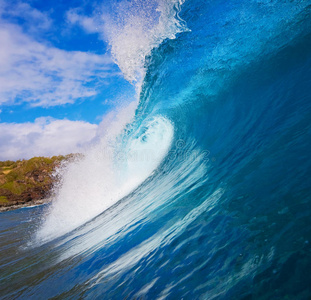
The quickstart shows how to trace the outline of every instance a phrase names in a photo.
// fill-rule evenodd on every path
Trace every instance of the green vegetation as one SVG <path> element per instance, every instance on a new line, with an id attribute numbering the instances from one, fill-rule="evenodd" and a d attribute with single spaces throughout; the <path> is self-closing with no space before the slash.
<path id="1" fill-rule="evenodd" d="M 5 204 L 9 203 L 6 196 L 0 196 L 0 206 L 1 204 Z"/>
<path id="2" fill-rule="evenodd" d="M 42 199 L 49 196 L 52 187 L 55 180 L 52 175 L 54 170 L 64 161 L 70 161 L 81 158 L 81 154 L 71 154 L 66 156 L 40 157 L 35 157 L 28 160 L 8 161 L 0 162 L 0 206 L 5 206 L 22 203 L 25 203 L 29 201 Z"/>

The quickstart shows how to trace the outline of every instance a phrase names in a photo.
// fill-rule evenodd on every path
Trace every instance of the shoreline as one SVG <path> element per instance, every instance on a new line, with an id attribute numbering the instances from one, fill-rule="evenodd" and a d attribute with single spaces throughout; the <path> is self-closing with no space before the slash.
<path id="1" fill-rule="evenodd" d="M 6 206 L 1 206 L 0 209 L 0 213 L 3 212 L 11 211 L 16 210 L 22 208 L 30 207 L 35 206 L 46 204 L 50 203 L 52 200 L 51 198 L 47 198 L 45 199 L 33 200 L 26 203 L 21 204 L 17 204 Z"/>

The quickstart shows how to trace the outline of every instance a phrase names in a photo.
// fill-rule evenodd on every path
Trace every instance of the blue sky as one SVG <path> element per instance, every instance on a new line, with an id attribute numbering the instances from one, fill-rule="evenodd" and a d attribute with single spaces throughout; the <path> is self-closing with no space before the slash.
<path id="1" fill-rule="evenodd" d="M 11 159 L 20 159 L 40 155 L 53 155 L 79 151 L 82 146 L 92 140 L 98 133 L 99 128 L 104 116 L 122 104 L 131 102 L 135 97 L 135 87 L 124 79 L 120 70 L 111 57 L 105 31 L 105 19 L 113 10 L 114 2 L 104 1 L 105 2 L 74 0 L 0 0 L 0 156 L 0 160 Z"/>

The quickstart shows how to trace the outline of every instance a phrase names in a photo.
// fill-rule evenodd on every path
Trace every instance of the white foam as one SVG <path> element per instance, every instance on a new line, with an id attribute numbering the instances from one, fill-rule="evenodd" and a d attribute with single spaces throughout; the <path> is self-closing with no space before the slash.
<path id="1" fill-rule="evenodd" d="M 116 135 L 113 140 L 111 134 L 116 128 L 107 131 L 110 132 L 109 139 L 105 138 L 88 152 L 83 159 L 71 164 L 62 171 L 62 183 L 41 227 L 36 235 L 36 239 L 44 242 L 62 235 L 74 229 L 90 220 L 114 204 L 132 191 L 148 177 L 155 170 L 169 150 L 173 137 L 173 125 L 166 119 L 162 117 L 156 117 L 144 125 L 144 133 L 129 137 L 125 141 Z M 124 155 L 121 158 L 119 154 L 121 150 Z M 116 125 L 118 128 L 119 124 L 117 121 Z"/>

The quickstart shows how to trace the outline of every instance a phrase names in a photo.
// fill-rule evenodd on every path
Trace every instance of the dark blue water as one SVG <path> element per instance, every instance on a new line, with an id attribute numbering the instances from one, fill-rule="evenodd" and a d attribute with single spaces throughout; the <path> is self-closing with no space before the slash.
<path id="1" fill-rule="evenodd" d="M 1 279 L 0 296 L 6 299 L 145 299 L 311 299 L 311 180 L 311 33 L 311 1 L 194 1 L 183 3 L 179 16 L 190 30 L 179 33 L 175 39 L 167 39 L 148 56 L 145 63 L 147 70 L 135 119 L 123 136 L 125 141 L 144 130 L 146 120 L 159 116 L 170 120 L 174 128 L 174 137 L 169 151 L 155 172 L 134 191 L 98 216 L 73 231 L 43 244 L 32 244 L 32 235 L 40 226 L 38 217 L 46 210 L 40 207 L 1 213 Z"/>

